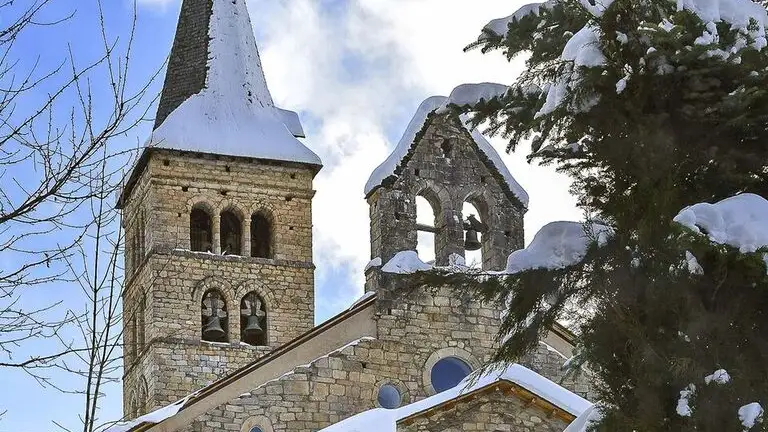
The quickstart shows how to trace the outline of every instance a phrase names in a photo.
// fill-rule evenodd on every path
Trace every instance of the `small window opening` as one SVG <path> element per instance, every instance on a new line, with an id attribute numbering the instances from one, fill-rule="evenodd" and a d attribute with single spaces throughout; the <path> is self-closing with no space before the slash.
<path id="1" fill-rule="evenodd" d="M 434 209 L 427 199 L 421 196 L 416 196 L 416 206 L 417 240 L 417 253 L 421 260 L 427 263 L 434 262 L 436 256 L 435 245 L 436 221 Z"/>
<path id="2" fill-rule="evenodd" d="M 241 341 L 252 346 L 267 346 L 267 314 L 263 300 L 254 292 L 250 292 L 241 300 Z"/>
<path id="3" fill-rule="evenodd" d="M 290 178 L 292 179 L 296 179 L 296 174 L 290 174 Z"/>
<path id="4" fill-rule="evenodd" d="M 203 297 L 202 304 L 201 320 L 202 326 L 202 340 L 214 342 L 227 342 L 228 322 L 227 305 L 221 293 L 215 290 L 210 290 L 205 293 Z"/>
<path id="5" fill-rule="evenodd" d="M 220 193 L 222 196 L 226 196 L 228 195 L 228 191 L 224 190 L 221 190 Z"/>
<path id="6" fill-rule="evenodd" d="M 169 166 L 170 165 L 170 161 L 168 159 L 164 159 L 163 161 L 163 165 L 165 166 Z"/>
<path id="7" fill-rule="evenodd" d="M 188 186 L 182 186 L 182 188 L 181 188 L 183 192 L 188 192 L 189 188 Z"/>
<path id="8" fill-rule="evenodd" d="M 225 171 L 229 173 L 230 171 L 231 173 L 231 169 L 230 166 L 225 166 Z"/>
<path id="9" fill-rule="evenodd" d="M 392 384 L 383 384 L 379 389 L 377 397 L 377 401 L 379 405 L 383 408 L 388 409 L 395 409 L 401 406 L 402 400 L 402 395 L 400 391 L 397 387 Z"/>
<path id="10" fill-rule="evenodd" d="M 221 250 L 223 255 L 241 255 L 242 226 L 241 221 L 234 212 L 227 210 L 221 213 L 220 220 Z"/>
<path id="11" fill-rule="evenodd" d="M 451 153 L 453 146 L 449 139 L 445 138 L 447 139 L 444 139 L 441 145 L 441 149 L 444 157 L 449 158 L 451 157 Z"/>
<path id="12" fill-rule="evenodd" d="M 251 216 L 251 256 L 259 258 L 272 258 L 273 254 L 272 239 L 272 225 L 269 219 L 265 215 L 258 213 Z"/>
<path id="13" fill-rule="evenodd" d="M 293 197 L 291 196 L 286 196 L 285 199 L 286 202 L 291 202 L 293 199 Z"/>
<path id="14" fill-rule="evenodd" d="M 420 169 L 416 168 L 418 169 L 415 169 L 414 173 L 416 177 L 419 177 L 420 175 Z"/>
<path id="15" fill-rule="evenodd" d="M 485 225 L 480 219 L 480 214 L 476 207 L 471 203 L 465 202 L 462 209 L 464 219 L 463 224 L 464 226 L 465 240 L 464 244 L 466 264 L 470 267 L 482 267 L 483 262 L 482 245 L 484 236 L 487 229 Z"/>
<path id="16" fill-rule="evenodd" d="M 196 208 L 192 210 L 190 217 L 190 231 L 191 251 L 211 252 L 212 248 L 212 225 L 210 215 L 204 210 L 200 208 Z"/>

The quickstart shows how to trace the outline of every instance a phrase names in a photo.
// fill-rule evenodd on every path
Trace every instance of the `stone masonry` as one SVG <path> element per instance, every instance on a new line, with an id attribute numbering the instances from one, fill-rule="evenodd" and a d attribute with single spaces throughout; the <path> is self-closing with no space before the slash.
<path id="1" fill-rule="evenodd" d="M 316 172 L 314 168 L 297 164 L 279 163 L 168 151 L 152 150 L 137 182 L 127 193 L 123 206 L 126 252 L 125 272 L 127 280 L 124 304 L 127 321 L 124 334 L 125 349 L 124 404 L 126 413 L 141 413 L 176 400 L 311 329 L 314 324 L 314 266 L 312 262 L 311 218 L 312 180 Z M 232 209 L 242 221 L 243 255 L 250 255 L 250 216 L 255 213 L 268 214 L 273 221 L 274 259 L 221 255 L 218 246 L 219 213 Z M 219 290 L 225 300 L 228 310 L 228 344 L 201 342 L 201 302 L 203 293 L 211 289 Z M 240 343 L 240 301 L 248 292 L 255 292 L 264 300 L 267 312 L 267 346 L 254 347 Z M 193 208 L 204 208 L 212 217 L 214 251 L 210 252 L 190 252 L 190 213 Z"/>
<path id="2" fill-rule="evenodd" d="M 398 427 L 398 432 L 485 432 L 562 432 L 567 425 L 564 420 L 551 414 L 512 395 L 497 391 L 490 391 L 474 399 L 456 403 L 446 410 L 440 410 L 436 413 L 431 415 L 421 415 L 413 421 Z"/>
<path id="3" fill-rule="evenodd" d="M 249 432 L 251 427 L 258 426 L 264 431 L 307 432 L 319 430 L 355 414 L 377 407 L 377 391 L 383 384 L 392 384 L 400 390 L 403 406 L 435 394 L 431 384 L 431 368 L 439 359 L 449 356 L 457 357 L 476 369 L 489 361 L 494 351 L 499 321 L 499 312 L 475 301 L 468 296 L 457 297 L 451 289 L 445 289 L 428 292 L 414 292 L 396 302 L 382 302 L 377 320 L 378 338 L 359 341 L 343 349 L 311 362 L 274 381 L 254 386 L 253 390 L 209 411 L 184 430 L 191 432 L 211 432 L 223 430 Z M 473 412 L 449 423 L 454 426 L 459 421 L 475 424 L 474 428 L 452 430 L 561 431 L 566 423 L 549 418 L 551 414 L 524 407 L 512 396 L 506 396 L 506 406 L 489 405 L 484 408 L 470 407 Z M 548 365 L 563 362 L 563 356 L 542 345 L 531 358 Z M 582 376 L 562 383 L 566 387 L 576 390 L 589 386 Z M 500 415 L 509 426 L 505 429 L 493 429 L 492 422 L 498 420 Z M 403 430 L 444 430 L 427 425 Z M 491 415 L 490 409 L 496 409 L 497 416 Z"/>

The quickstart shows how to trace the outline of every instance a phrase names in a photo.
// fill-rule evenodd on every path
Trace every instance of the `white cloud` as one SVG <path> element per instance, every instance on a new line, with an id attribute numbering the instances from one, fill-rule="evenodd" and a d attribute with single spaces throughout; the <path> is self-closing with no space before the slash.
<path id="1" fill-rule="evenodd" d="M 363 268 L 370 258 L 368 207 L 361 192 L 369 174 L 386 156 L 399 138 L 418 103 L 432 94 L 448 94 L 453 87 L 464 82 L 495 81 L 511 83 L 522 68 L 522 59 L 508 64 L 501 53 L 481 54 L 479 50 L 463 53 L 462 48 L 476 38 L 483 25 L 491 19 L 512 13 L 522 2 L 505 0 L 478 0 L 471 2 L 455 0 L 344 0 L 331 3 L 311 0 L 249 0 L 249 8 L 259 40 L 263 64 L 275 100 L 284 107 L 301 111 L 309 137 L 305 142 L 323 158 L 325 167 L 316 180 L 317 195 L 313 203 L 319 310 L 337 312 L 362 292 Z M 526 236 L 529 240 L 539 227 L 554 219 L 578 219 L 581 214 L 574 209 L 574 199 L 567 193 L 568 181 L 551 170 L 526 164 L 524 156 L 527 146 L 522 146 L 518 154 L 503 156 L 511 171 L 531 195 L 530 209 L 526 218 Z M 498 139 L 492 141 L 501 153 L 506 143 Z M 342 284 L 339 280 L 339 273 L 345 276 Z M 332 275 L 334 283 L 327 283 Z"/>

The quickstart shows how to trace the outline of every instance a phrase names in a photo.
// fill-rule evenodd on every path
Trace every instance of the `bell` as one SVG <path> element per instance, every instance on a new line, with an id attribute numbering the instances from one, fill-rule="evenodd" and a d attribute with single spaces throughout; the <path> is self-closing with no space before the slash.
<path id="1" fill-rule="evenodd" d="M 469 251 L 475 251 L 481 249 L 481 244 L 478 238 L 478 232 L 475 230 L 470 228 L 466 232 L 464 248 Z"/>
<path id="2" fill-rule="evenodd" d="M 203 340 L 215 341 L 224 339 L 226 335 L 221 325 L 220 318 L 216 315 L 212 315 L 214 316 L 209 317 L 207 322 L 203 330 Z"/>
<path id="3" fill-rule="evenodd" d="M 248 317 L 246 329 L 245 327 L 244 331 L 245 335 L 250 337 L 258 335 L 264 332 L 259 323 L 260 317 L 253 315 Z"/>

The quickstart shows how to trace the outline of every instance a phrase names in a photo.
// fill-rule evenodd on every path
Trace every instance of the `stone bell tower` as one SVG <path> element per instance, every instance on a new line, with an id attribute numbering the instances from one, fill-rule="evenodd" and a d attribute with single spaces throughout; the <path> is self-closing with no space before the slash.
<path id="1" fill-rule="evenodd" d="M 152 136 L 126 181 L 118 205 L 122 209 L 125 238 L 124 347 L 124 412 L 131 417 L 171 403 L 311 329 L 314 324 L 314 276 L 311 210 L 313 180 L 322 165 L 320 159 L 296 138 L 304 135 L 296 113 L 276 108 L 267 87 L 245 0 L 184 0 Z"/>
<path id="2" fill-rule="evenodd" d="M 488 270 L 501 270 L 505 268 L 508 255 L 513 251 L 522 247 L 524 242 L 523 217 L 527 207 L 528 195 L 514 179 L 496 151 L 479 132 L 468 130 L 456 115 L 439 110 L 446 103 L 446 97 L 430 97 L 421 104 L 400 142 L 388 159 L 373 172 L 365 188 L 366 198 L 370 206 L 371 242 L 371 258 L 385 265 L 398 251 L 416 250 L 418 231 L 426 231 L 434 234 L 436 265 L 447 265 L 452 254 L 464 256 L 467 240 L 477 237 L 482 255 L 482 268 Z M 434 224 L 427 226 L 416 222 L 416 197 L 423 197 L 432 208 L 435 218 Z M 472 226 L 463 210 L 466 202 L 477 209 L 482 228 Z M 367 272 L 367 290 L 375 290 L 379 283 L 377 266 L 370 266 Z"/>

